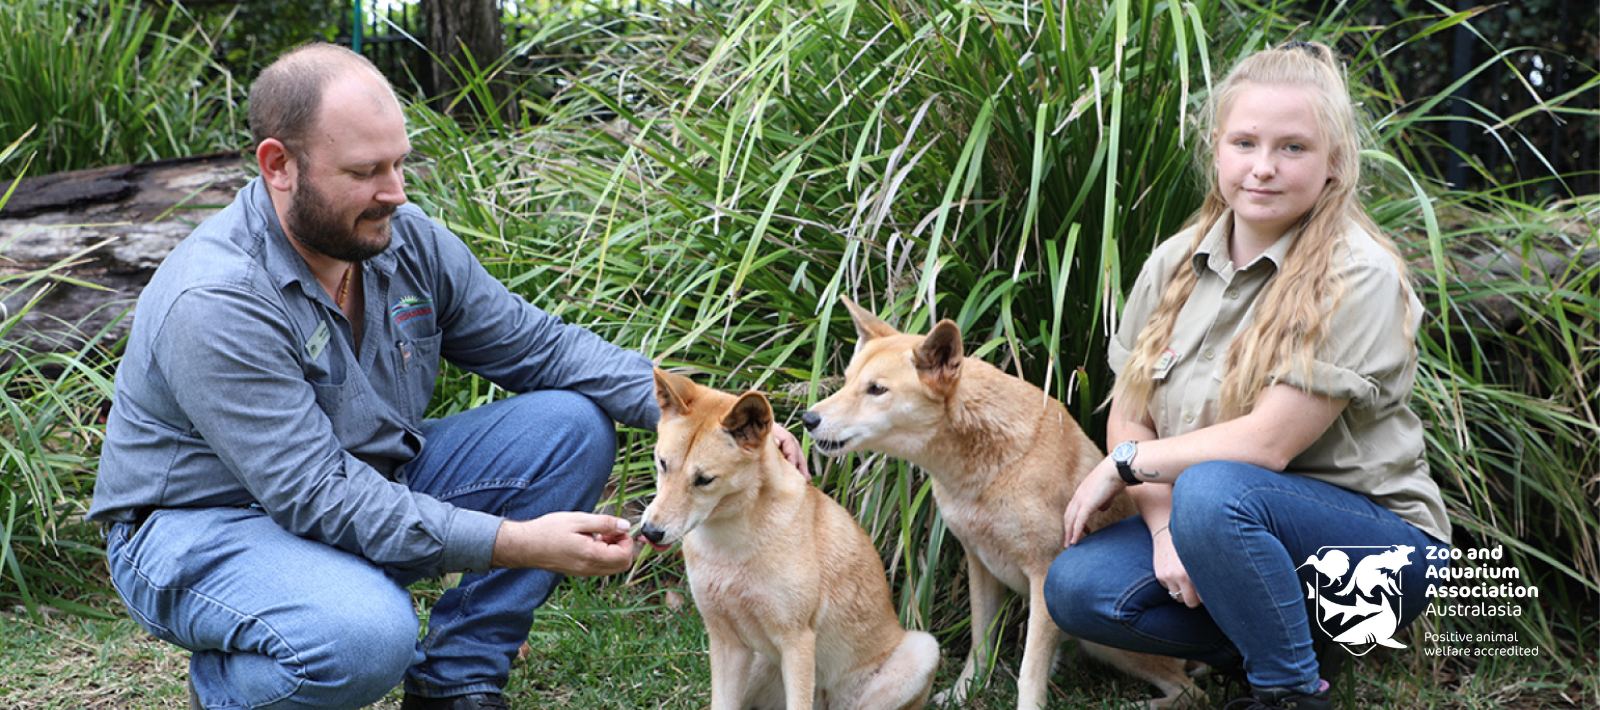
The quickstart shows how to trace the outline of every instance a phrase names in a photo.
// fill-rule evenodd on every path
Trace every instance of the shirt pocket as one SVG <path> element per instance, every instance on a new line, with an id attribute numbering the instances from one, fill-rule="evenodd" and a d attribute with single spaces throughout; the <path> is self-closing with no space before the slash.
<path id="1" fill-rule="evenodd" d="M 423 337 L 397 340 L 392 354 L 394 370 L 397 374 L 404 407 L 407 415 L 418 422 L 424 415 L 431 398 L 438 374 L 442 336 L 442 332 Z"/>
<path id="2" fill-rule="evenodd" d="M 329 345 L 319 358 L 307 361 L 304 368 L 306 381 L 311 385 L 317 406 L 330 418 L 334 418 L 346 409 L 346 402 L 353 395 L 349 392 L 352 384 L 348 375 L 350 369 L 343 356 L 342 349 Z"/>

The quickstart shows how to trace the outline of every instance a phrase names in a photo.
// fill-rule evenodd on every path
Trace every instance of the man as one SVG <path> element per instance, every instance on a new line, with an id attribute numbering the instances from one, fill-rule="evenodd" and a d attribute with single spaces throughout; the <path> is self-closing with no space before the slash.
<path id="1" fill-rule="evenodd" d="M 402 166 L 410 150 L 401 108 L 384 78 L 362 57 L 334 45 L 310 45 L 284 55 L 252 87 L 249 114 L 261 176 L 171 253 L 141 297 L 116 385 L 90 520 L 107 523 L 108 563 L 114 584 L 136 620 L 158 637 L 191 650 L 192 707 L 351 708 L 371 704 L 404 680 L 406 710 L 501 708 L 509 664 L 530 628 L 532 613 L 565 574 L 606 575 L 628 569 L 634 548 L 624 520 L 593 513 L 616 455 L 614 422 L 653 430 L 657 420 L 650 361 L 532 307 L 487 274 L 459 239 L 406 202 Z M 442 357 L 519 395 L 440 420 L 423 420 Z M 433 606 L 426 638 L 417 642 L 418 623 L 405 584 L 453 570 L 468 573 Z M 774 429 L 787 453 L 798 459 L 798 444 L 786 431 Z"/>

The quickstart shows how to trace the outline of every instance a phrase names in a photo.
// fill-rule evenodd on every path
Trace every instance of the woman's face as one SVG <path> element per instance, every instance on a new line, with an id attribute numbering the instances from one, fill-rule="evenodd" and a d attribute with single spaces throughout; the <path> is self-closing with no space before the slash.
<path id="1" fill-rule="evenodd" d="M 1219 191 L 1234 213 L 1234 235 L 1263 245 L 1276 241 L 1312 207 L 1331 176 L 1330 150 L 1317 124 L 1309 88 L 1295 86 L 1250 84 L 1243 86 L 1218 125 L 1214 157 Z"/>

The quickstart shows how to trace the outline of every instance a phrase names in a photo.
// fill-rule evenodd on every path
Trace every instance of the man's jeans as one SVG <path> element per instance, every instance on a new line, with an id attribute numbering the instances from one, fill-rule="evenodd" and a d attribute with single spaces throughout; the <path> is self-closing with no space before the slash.
<path id="1" fill-rule="evenodd" d="M 418 642 L 418 619 L 405 586 L 418 579 L 331 547 L 294 536 L 253 508 L 157 510 L 139 527 L 115 524 L 107 537 L 111 579 L 137 621 L 158 637 L 192 651 L 190 671 L 197 695 L 210 708 L 356 708 L 375 702 L 404 680 L 407 690 L 432 697 L 501 690 L 508 677 L 510 663 L 529 632 L 533 612 L 560 581 L 560 575 L 542 570 L 502 570 L 466 575 L 433 606 L 426 638 Z M 423 452 L 404 468 L 406 486 L 455 505 L 521 520 L 566 510 L 592 511 L 614 464 L 616 440 L 613 424 L 592 401 L 570 392 L 533 392 L 426 423 Z"/>
<path id="2" fill-rule="evenodd" d="M 1092 533 L 1058 555 L 1047 577 L 1046 598 L 1051 616 L 1069 635 L 1127 650 L 1200 660 L 1217 667 L 1235 663 L 1242 657 L 1251 685 L 1315 692 L 1319 679 L 1313 636 L 1328 637 L 1311 618 L 1307 590 L 1318 583 L 1316 565 L 1307 564 L 1310 557 L 1328 558 L 1326 547 L 1374 548 L 1411 545 L 1410 563 L 1400 569 L 1400 628 L 1404 628 L 1427 606 L 1425 570 L 1448 562 L 1428 558 L 1429 548 L 1449 548 L 1362 495 L 1320 481 L 1233 462 L 1211 462 L 1188 468 L 1175 483 L 1170 531 L 1175 549 L 1204 605 L 1191 609 L 1172 599 L 1153 573 L 1152 539 L 1143 520 L 1135 515 Z"/>

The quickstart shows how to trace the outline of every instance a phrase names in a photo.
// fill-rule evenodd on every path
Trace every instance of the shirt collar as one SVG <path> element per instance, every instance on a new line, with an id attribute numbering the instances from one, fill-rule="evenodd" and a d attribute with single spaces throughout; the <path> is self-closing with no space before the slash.
<path id="1" fill-rule="evenodd" d="M 1264 260 L 1272 265 L 1273 271 L 1281 268 L 1294 238 L 1298 233 L 1298 225 L 1292 227 L 1254 260 L 1242 266 L 1232 264 L 1228 248 L 1228 241 L 1233 220 L 1233 211 L 1229 209 L 1214 223 L 1192 255 L 1192 265 L 1198 273 L 1206 269 L 1231 277 L 1232 273 L 1251 269 Z"/>

